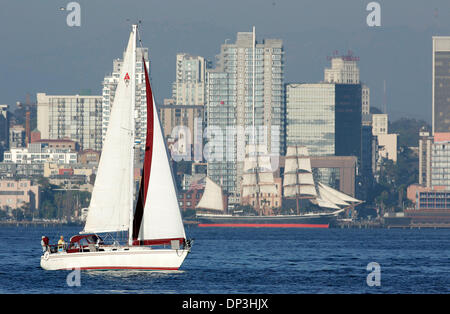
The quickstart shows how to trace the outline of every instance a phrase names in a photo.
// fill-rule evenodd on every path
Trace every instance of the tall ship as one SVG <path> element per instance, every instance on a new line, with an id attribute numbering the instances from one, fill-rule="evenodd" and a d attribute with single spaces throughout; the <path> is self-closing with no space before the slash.
<path id="1" fill-rule="evenodd" d="M 125 53 L 119 81 L 116 92 L 101 157 L 84 228 L 80 233 L 71 237 L 68 245 L 62 241 L 55 245 L 51 245 L 43 239 L 43 254 L 40 261 L 41 268 L 47 270 L 82 269 L 178 270 L 190 251 L 190 242 L 186 237 L 179 206 L 169 158 L 151 88 L 147 68 L 143 59 L 145 72 L 147 112 L 147 128 L 145 152 L 140 185 L 135 206 L 134 170 L 135 120 L 134 108 L 135 84 L 137 25 L 133 25 Z M 118 234 L 124 234 L 124 240 L 120 241 Z"/>
<path id="2" fill-rule="evenodd" d="M 197 217 L 199 221 L 199 227 L 256 227 L 309 228 L 329 228 L 336 220 L 338 216 L 348 208 L 357 206 L 361 201 L 314 180 L 307 148 L 302 146 L 291 146 L 287 148 L 284 177 L 282 188 L 275 180 L 271 166 L 270 157 L 264 150 L 265 146 L 248 145 L 244 162 L 244 172 L 242 180 L 241 208 L 252 207 L 253 211 L 236 210 L 228 211 L 224 208 L 208 206 L 211 202 L 202 200 L 221 199 L 223 194 L 222 190 L 218 184 L 207 184 L 202 198 L 198 206 Z"/>

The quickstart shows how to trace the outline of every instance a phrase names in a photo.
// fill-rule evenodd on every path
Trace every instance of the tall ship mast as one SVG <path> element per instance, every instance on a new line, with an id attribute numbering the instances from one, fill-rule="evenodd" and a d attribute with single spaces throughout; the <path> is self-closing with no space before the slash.
<path id="1" fill-rule="evenodd" d="M 255 208 L 256 212 L 260 215 L 268 215 L 273 214 L 272 208 L 277 206 L 271 200 L 271 198 L 278 196 L 278 193 L 274 179 L 270 156 L 268 155 L 266 146 L 261 144 L 250 144 L 246 146 L 246 155 L 244 161 L 244 172 L 242 178 L 242 184 L 241 203 L 244 205 L 250 205 Z"/>
<path id="2" fill-rule="evenodd" d="M 296 211 L 298 215 L 300 212 L 299 200 L 312 200 L 318 197 L 315 185 L 312 172 L 310 160 L 308 154 L 308 149 L 304 146 L 288 146 L 286 155 L 283 186 L 284 192 L 284 197 L 288 199 L 295 199 L 296 203 Z M 302 205 L 306 204 L 302 201 Z"/>

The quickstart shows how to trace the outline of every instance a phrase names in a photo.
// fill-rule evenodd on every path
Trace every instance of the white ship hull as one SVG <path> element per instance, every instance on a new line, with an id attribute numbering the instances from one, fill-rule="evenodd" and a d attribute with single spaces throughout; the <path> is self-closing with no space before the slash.
<path id="1" fill-rule="evenodd" d="M 41 258 L 41 267 L 46 270 L 60 270 L 83 269 L 102 269 L 109 270 L 113 269 L 148 270 L 178 270 L 189 252 L 189 249 L 153 249 L 149 247 L 141 246 L 135 247 L 120 247 L 115 250 L 111 249 L 103 251 L 70 253 L 62 252 L 49 254 L 47 251 Z"/>

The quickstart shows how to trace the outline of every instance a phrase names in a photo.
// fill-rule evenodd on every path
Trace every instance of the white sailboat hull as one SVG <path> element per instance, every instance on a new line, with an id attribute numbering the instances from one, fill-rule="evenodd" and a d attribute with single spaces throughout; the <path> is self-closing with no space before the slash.
<path id="1" fill-rule="evenodd" d="M 66 253 L 66 252 L 48 254 L 48 252 L 41 257 L 41 267 L 46 270 L 60 270 L 83 269 L 99 269 L 109 270 L 113 269 L 124 270 L 128 269 L 133 270 L 178 270 L 189 252 L 189 249 L 153 249 L 149 247 L 138 246 L 136 247 L 122 247 L 115 250 L 110 250 L 91 252 Z"/>

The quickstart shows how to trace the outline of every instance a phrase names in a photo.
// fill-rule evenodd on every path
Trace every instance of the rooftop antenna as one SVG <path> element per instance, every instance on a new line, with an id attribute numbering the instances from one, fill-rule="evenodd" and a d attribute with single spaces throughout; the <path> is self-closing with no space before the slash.
<path id="1" fill-rule="evenodd" d="M 386 80 L 384 80 L 383 83 L 383 111 L 386 115 L 387 114 L 387 110 L 386 95 Z"/>

